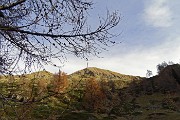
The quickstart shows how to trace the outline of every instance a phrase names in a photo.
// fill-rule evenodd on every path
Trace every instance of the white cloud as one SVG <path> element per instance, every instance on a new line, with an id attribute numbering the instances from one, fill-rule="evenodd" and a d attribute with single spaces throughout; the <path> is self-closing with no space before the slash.
<path id="1" fill-rule="evenodd" d="M 166 0 L 150 0 L 152 1 L 148 1 L 145 6 L 144 13 L 143 18 L 144 16 L 145 22 L 149 25 L 151 25 L 155 27 L 170 27 L 172 24 L 173 23 L 172 18 L 172 13 L 168 4 L 168 1 Z"/>
<path id="2" fill-rule="evenodd" d="M 145 76 L 146 72 L 147 69 L 152 70 L 155 75 L 156 73 L 156 65 L 164 61 L 169 62 L 167 61 L 172 61 L 176 63 L 178 63 L 180 59 L 180 54 L 179 56 L 180 49 L 180 45 L 179 40 L 180 42 L 180 37 L 178 37 L 174 39 L 173 38 L 169 38 L 162 44 L 155 47 L 149 48 L 138 48 L 137 50 L 130 54 L 124 57 L 122 60 L 125 63 L 130 63 L 128 67 L 126 66 L 129 69 L 124 69 L 126 73 L 136 75 Z"/>
<path id="3" fill-rule="evenodd" d="M 138 48 L 132 52 L 127 54 L 119 55 L 118 54 L 112 58 L 108 57 L 104 58 L 106 59 L 99 60 L 97 59 L 91 62 L 92 65 L 96 66 L 101 68 L 108 69 L 124 74 L 134 75 L 141 76 L 145 76 L 146 74 L 146 70 L 148 69 L 153 71 L 154 75 L 156 74 L 156 65 L 164 61 L 169 62 L 167 61 L 172 61 L 176 63 L 178 63 L 180 58 L 179 51 L 180 53 L 180 43 L 177 41 L 180 41 L 180 37 L 174 39 L 170 38 L 162 44 L 158 46 L 150 48 Z"/>

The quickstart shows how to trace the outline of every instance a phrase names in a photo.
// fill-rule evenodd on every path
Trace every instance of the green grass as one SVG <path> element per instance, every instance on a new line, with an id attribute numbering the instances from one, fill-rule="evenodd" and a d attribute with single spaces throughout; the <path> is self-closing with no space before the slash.
<path id="1" fill-rule="evenodd" d="M 93 114 L 84 112 L 80 113 L 82 112 L 78 113 L 74 113 L 76 112 L 72 113 L 66 113 L 68 114 L 64 113 L 66 114 L 61 117 L 57 118 L 57 120 L 89 120 L 87 119 L 92 120 L 98 120 Z"/>
<path id="2" fill-rule="evenodd" d="M 141 114 L 135 116 L 134 114 L 135 112 L 131 114 L 135 117 L 132 119 L 137 120 L 180 120 L 180 112 L 176 110 L 173 110 L 169 108 L 164 108 L 162 105 L 163 101 L 169 99 L 177 98 L 177 96 L 178 94 L 174 96 L 171 96 L 160 93 L 155 93 L 151 95 L 142 95 L 136 99 L 136 103 L 140 106 L 141 106 L 140 108 L 133 110 L 136 111 L 141 111 Z M 180 107 L 180 106 L 178 106 L 178 101 L 177 103 L 173 103 L 175 106 Z"/>

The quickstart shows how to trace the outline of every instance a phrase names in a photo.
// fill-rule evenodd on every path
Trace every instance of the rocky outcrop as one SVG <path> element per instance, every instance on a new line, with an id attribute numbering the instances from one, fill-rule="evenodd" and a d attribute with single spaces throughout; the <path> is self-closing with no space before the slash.
<path id="1" fill-rule="evenodd" d="M 146 80 L 150 83 L 149 85 L 151 85 L 151 88 L 155 91 L 178 91 L 180 88 L 180 65 L 178 64 L 173 64 L 175 65 L 170 65 L 164 68 L 159 74 L 159 75 L 153 77 Z"/>

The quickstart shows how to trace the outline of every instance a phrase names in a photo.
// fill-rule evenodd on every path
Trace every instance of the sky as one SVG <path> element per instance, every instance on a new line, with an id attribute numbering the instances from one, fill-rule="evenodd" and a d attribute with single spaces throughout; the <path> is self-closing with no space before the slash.
<path id="1" fill-rule="evenodd" d="M 92 56 L 89 58 L 88 65 L 90 67 L 96 67 L 106 69 L 124 74 L 130 75 L 141 76 L 146 76 L 147 70 L 151 70 L 155 76 L 157 72 L 156 69 L 157 64 L 164 62 L 172 61 L 175 63 L 180 63 L 180 15 L 179 13 L 180 9 L 180 0 L 93 0 L 94 4 L 92 9 L 89 14 L 89 18 L 94 26 L 97 26 L 97 22 L 95 18 L 99 15 L 103 17 L 106 13 L 107 9 L 111 12 L 118 11 L 121 17 L 121 20 L 119 24 L 112 32 L 122 33 L 117 37 L 113 38 L 114 41 L 121 43 L 114 46 L 108 48 L 107 47 L 108 51 L 104 51 L 100 56 L 100 58 Z M 69 74 L 70 74 L 76 71 L 87 67 L 87 61 L 73 56 L 67 56 L 67 62 L 64 63 L 61 70 Z M 46 69 L 51 72 L 57 72 L 59 69 L 51 66 L 46 66 Z"/>

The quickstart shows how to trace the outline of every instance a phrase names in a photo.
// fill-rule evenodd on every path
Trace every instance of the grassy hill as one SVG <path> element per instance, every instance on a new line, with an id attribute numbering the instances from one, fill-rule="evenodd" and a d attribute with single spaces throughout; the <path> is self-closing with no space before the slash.
<path id="1" fill-rule="evenodd" d="M 138 81 L 142 80 L 142 78 L 138 76 L 126 75 L 115 72 L 108 70 L 98 68 L 94 67 L 89 67 L 84 69 L 83 69 L 75 72 L 69 75 L 68 76 L 69 81 L 71 81 L 73 85 L 74 84 L 81 84 L 78 86 L 83 86 L 88 79 L 93 78 L 97 80 L 98 81 L 104 81 L 109 82 L 107 81 L 112 81 L 114 82 L 117 89 L 124 88 L 122 87 L 127 87 L 129 83 L 130 84 L 133 81 Z"/>
<path id="2" fill-rule="evenodd" d="M 82 70 L 77 71 L 69 75 L 70 78 L 75 78 L 80 77 L 78 78 L 87 77 L 96 77 L 96 79 L 103 79 L 116 80 L 128 81 L 140 79 L 140 77 L 136 76 L 126 75 L 115 72 L 108 70 L 98 68 L 94 67 L 89 67 L 87 68 L 86 68 Z"/>
<path id="3" fill-rule="evenodd" d="M 94 67 L 88 67 L 90 68 L 86 68 L 75 72 L 69 75 L 68 74 L 68 78 L 69 80 L 74 79 L 80 80 L 81 79 L 91 78 L 93 77 L 97 79 L 98 80 L 102 79 L 115 80 L 127 81 L 128 82 L 133 80 L 137 80 L 142 79 L 142 78 L 138 76 L 126 75 L 115 72 L 108 70 L 98 68 Z M 47 71 L 37 71 L 39 72 L 30 73 L 32 74 L 15 75 L 14 74 L 13 78 L 17 80 L 24 78 L 31 79 L 37 78 L 35 79 L 45 79 L 47 80 L 52 79 L 53 75 L 53 74 Z M 1 76 L 1 81 L 6 81 L 12 77 L 12 76 Z"/>

